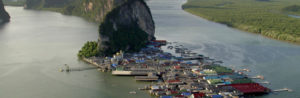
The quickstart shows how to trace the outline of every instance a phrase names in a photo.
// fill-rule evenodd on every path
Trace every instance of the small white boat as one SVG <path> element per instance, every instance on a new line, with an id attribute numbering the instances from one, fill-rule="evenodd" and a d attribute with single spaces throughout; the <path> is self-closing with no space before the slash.
<path id="1" fill-rule="evenodd" d="M 136 94 L 136 91 L 130 91 L 129 94 Z"/>
<path id="2" fill-rule="evenodd" d="M 288 88 L 285 88 L 281 89 L 273 90 L 273 92 L 281 92 L 285 91 L 292 92 L 293 90 Z"/>

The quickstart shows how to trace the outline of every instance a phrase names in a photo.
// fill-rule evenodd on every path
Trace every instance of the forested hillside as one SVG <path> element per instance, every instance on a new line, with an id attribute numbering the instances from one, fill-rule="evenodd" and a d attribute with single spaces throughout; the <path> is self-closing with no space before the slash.
<path id="1" fill-rule="evenodd" d="M 289 16 L 292 15 L 299 15 L 299 6 L 294 4 L 300 4 L 300 0 L 188 0 L 188 2 L 183 5 L 183 9 L 193 14 L 200 16 L 209 20 L 228 25 L 228 26 L 236 28 L 250 32 L 258 33 L 275 39 L 287 41 L 295 43 L 300 43 L 300 18 L 294 17 Z"/>
<path id="2" fill-rule="evenodd" d="M 283 7 L 283 11 L 287 13 L 296 15 L 300 15 L 300 4 L 298 5 L 294 5 L 288 6 L 284 8 Z"/>

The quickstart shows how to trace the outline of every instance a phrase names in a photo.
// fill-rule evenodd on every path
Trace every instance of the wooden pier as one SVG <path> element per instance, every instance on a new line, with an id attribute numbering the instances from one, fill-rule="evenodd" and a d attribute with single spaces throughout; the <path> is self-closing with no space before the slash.
<path id="1" fill-rule="evenodd" d="M 100 69 L 97 67 L 82 67 L 74 68 L 70 68 L 70 66 L 66 64 L 65 65 L 64 64 L 65 68 L 60 68 L 59 71 L 62 72 L 67 71 L 65 72 L 78 71 L 90 70 L 95 69 Z"/>
<path id="2" fill-rule="evenodd" d="M 114 70 L 116 71 L 112 71 L 112 75 L 123 76 L 147 76 L 149 72 L 141 71 L 120 71 Z"/>
<path id="3" fill-rule="evenodd" d="M 107 70 L 109 68 L 103 64 L 100 64 L 91 59 L 83 58 L 82 59 L 82 60 L 93 65 L 102 70 Z"/>
<path id="4" fill-rule="evenodd" d="M 157 81 L 158 79 L 158 77 L 156 76 L 135 76 L 135 80 L 138 81 Z"/>

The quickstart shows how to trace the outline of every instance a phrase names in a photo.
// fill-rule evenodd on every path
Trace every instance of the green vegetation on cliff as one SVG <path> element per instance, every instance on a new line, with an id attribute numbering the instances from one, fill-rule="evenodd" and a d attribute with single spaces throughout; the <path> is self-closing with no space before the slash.
<path id="1" fill-rule="evenodd" d="M 247 31 L 261 34 L 275 39 L 287 41 L 296 43 L 300 43 L 300 19 L 298 18 L 289 17 L 286 12 L 287 10 L 291 11 L 291 9 L 298 9 L 298 6 L 290 6 L 294 4 L 300 3 L 300 0 L 188 0 L 188 2 L 182 6 L 184 10 L 212 21 L 228 25 L 228 26 L 236 28 Z"/>
<path id="2" fill-rule="evenodd" d="M 68 5 L 66 5 L 63 9 L 63 13 L 69 15 L 74 15 L 82 17 L 90 21 L 92 21 L 101 22 L 106 14 L 112 9 L 111 6 L 113 6 L 112 2 L 109 2 L 112 0 L 77 0 L 72 3 Z"/>
<path id="3" fill-rule="evenodd" d="M 112 0 L 27 0 L 25 8 L 30 9 L 43 10 L 47 10 L 59 12 L 63 14 L 79 16 L 84 18 L 90 21 L 101 22 L 103 18 L 106 14 L 108 12 L 111 10 L 113 5 Z"/>
<path id="4" fill-rule="evenodd" d="M 88 58 L 89 57 L 98 56 L 99 52 L 98 49 L 98 45 L 96 41 L 90 41 L 86 43 L 85 44 L 79 52 L 78 55 L 79 58 L 83 57 Z"/>
<path id="5" fill-rule="evenodd" d="M 283 7 L 283 11 L 289 13 L 289 14 L 300 15 L 300 5 L 290 5 L 292 6 L 288 6 L 284 8 Z"/>

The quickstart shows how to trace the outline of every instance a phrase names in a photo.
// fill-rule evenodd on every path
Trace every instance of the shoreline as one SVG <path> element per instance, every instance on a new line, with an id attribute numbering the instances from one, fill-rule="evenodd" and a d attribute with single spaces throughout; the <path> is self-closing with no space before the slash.
<path id="1" fill-rule="evenodd" d="M 192 15 L 202 18 L 211 22 L 218 23 L 224 25 L 233 29 L 240 30 L 246 32 L 260 35 L 264 37 L 269 38 L 273 40 L 275 40 L 287 43 L 295 45 L 300 45 L 300 40 L 298 36 L 297 38 L 291 35 L 287 34 L 288 35 L 286 36 L 290 36 L 294 37 L 295 41 L 285 40 L 279 38 L 280 36 L 279 34 L 281 33 L 261 33 L 251 32 L 247 29 L 242 29 L 244 28 L 238 27 L 233 25 L 233 26 L 227 24 L 214 21 L 208 18 L 205 17 L 207 16 L 200 14 L 202 13 L 196 13 L 191 10 L 184 9 L 183 6 L 188 3 L 188 0 L 182 4 L 181 9 L 182 10 Z M 276 34 L 276 36 L 272 37 L 272 34 Z M 252 27 L 250 26 L 245 26 L 248 27 Z M 286 34 L 282 34 L 285 35 L 286 35 Z"/>
<path id="2" fill-rule="evenodd" d="M 99 64 L 95 62 L 91 59 L 90 59 L 83 57 L 83 58 L 79 60 L 81 60 L 92 65 L 97 67 L 100 66 Z"/>

